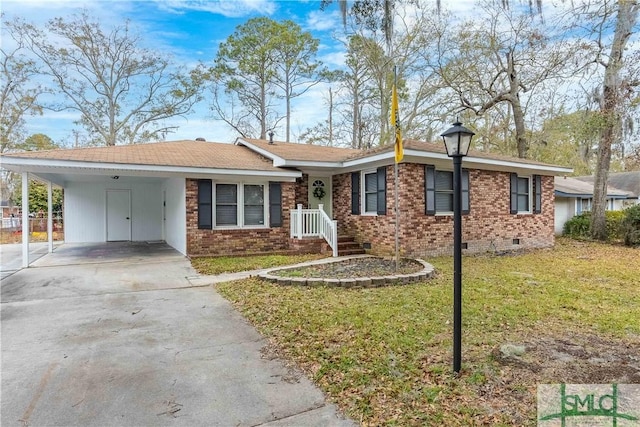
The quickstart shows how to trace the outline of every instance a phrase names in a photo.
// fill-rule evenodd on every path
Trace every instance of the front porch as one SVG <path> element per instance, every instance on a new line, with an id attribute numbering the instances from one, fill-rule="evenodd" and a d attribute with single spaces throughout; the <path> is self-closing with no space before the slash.
<path id="1" fill-rule="evenodd" d="M 351 236 L 338 236 L 338 227 L 337 220 L 331 219 L 324 209 L 324 204 L 319 204 L 317 209 L 303 208 L 302 204 L 298 204 L 296 209 L 290 210 L 290 238 L 299 241 L 306 239 L 322 239 L 331 250 L 333 257 L 347 255 L 364 254 L 365 252 L 359 244 L 357 244 Z M 294 247 L 297 244 L 293 242 Z"/>

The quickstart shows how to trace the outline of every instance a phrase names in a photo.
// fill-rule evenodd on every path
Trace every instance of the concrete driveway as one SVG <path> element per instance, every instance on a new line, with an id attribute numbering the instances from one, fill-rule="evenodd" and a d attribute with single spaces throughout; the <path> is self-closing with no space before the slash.
<path id="1" fill-rule="evenodd" d="M 18 271 L 0 282 L 2 301 L 0 305 L 2 339 L 1 422 L 3 426 L 75 425 L 90 426 L 343 426 L 354 424 L 337 416 L 335 406 L 327 403 L 322 393 L 306 378 L 280 360 L 263 356 L 266 341 L 210 286 L 198 286 L 203 282 L 192 269 L 187 259 L 164 244 L 105 244 L 101 245 L 63 245 L 39 260 L 32 267 Z"/>

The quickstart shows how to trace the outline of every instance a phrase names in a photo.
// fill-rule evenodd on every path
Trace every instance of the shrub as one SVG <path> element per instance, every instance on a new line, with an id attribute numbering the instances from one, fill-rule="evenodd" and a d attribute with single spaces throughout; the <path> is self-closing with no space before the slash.
<path id="1" fill-rule="evenodd" d="M 563 233 L 565 235 L 574 238 L 590 238 L 590 212 L 584 212 L 584 213 L 577 215 L 570 219 L 564 224 Z"/>
<path id="2" fill-rule="evenodd" d="M 640 204 L 626 209 L 623 212 L 625 216 L 622 222 L 621 230 L 625 245 L 630 246 L 636 246 L 640 245 Z"/>
<path id="3" fill-rule="evenodd" d="M 622 225 L 625 217 L 625 211 L 606 211 L 605 214 L 606 220 L 606 224 L 608 240 L 618 240 L 623 238 L 623 229 Z"/>
<path id="4" fill-rule="evenodd" d="M 591 212 L 585 212 L 575 216 L 566 222 L 564 226 L 563 233 L 564 235 L 572 238 L 589 239 L 591 238 L 590 230 Z M 606 211 L 605 213 L 607 233 L 607 240 L 613 240 L 622 239 L 624 236 L 623 222 L 626 217 L 625 212 L 627 211 Z"/>

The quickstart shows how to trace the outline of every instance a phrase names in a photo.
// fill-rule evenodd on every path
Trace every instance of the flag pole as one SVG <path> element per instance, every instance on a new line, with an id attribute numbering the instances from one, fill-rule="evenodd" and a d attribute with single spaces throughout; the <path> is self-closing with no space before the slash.
<path id="1" fill-rule="evenodd" d="M 399 172 L 398 159 L 396 154 L 394 165 L 394 170 L 395 216 L 395 265 L 396 273 L 399 269 L 399 228 L 400 224 L 399 189 Z M 397 129 L 399 125 L 399 115 L 397 101 L 397 66 L 394 65 L 394 92 L 395 98 L 391 103 L 395 102 L 394 107 L 395 117 L 395 125 L 393 131 L 393 137 L 394 145 L 398 144 L 397 137 L 398 139 L 398 134 Z M 397 148 L 393 151 L 397 152 Z"/>

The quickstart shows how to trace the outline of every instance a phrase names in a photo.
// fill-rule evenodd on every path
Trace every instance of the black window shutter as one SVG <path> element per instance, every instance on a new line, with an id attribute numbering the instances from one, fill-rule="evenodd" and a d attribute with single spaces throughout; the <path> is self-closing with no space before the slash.
<path id="1" fill-rule="evenodd" d="M 534 213 L 537 214 L 541 213 L 542 203 L 541 175 L 533 175 L 534 183 L 533 187 L 534 191 Z"/>
<path id="2" fill-rule="evenodd" d="M 462 214 L 470 214 L 470 193 L 469 176 L 469 172 L 467 169 L 463 169 L 462 172 Z"/>
<path id="3" fill-rule="evenodd" d="M 425 215 L 435 215 L 436 211 L 435 204 L 435 167 L 430 165 L 425 165 Z"/>
<path id="4" fill-rule="evenodd" d="M 280 182 L 269 182 L 269 207 L 270 227 L 282 227 L 282 191 Z"/>
<path id="5" fill-rule="evenodd" d="M 377 170 L 377 215 L 386 215 L 386 167 L 379 167 Z"/>
<path id="6" fill-rule="evenodd" d="M 351 213 L 355 215 L 360 215 L 360 172 L 352 172 L 351 177 Z"/>
<path id="7" fill-rule="evenodd" d="M 201 179 L 203 180 L 198 180 L 198 229 L 212 229 L 212 180 Z"/>
<path id="8" fill-rule="evenodd" d="M 518 210 L 517 186 L 517 173 L 511 173 L 510 176 L 510 214 L 517 214 Z"/>

